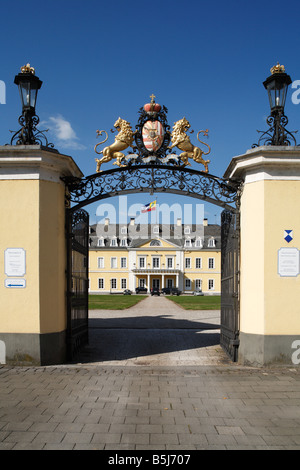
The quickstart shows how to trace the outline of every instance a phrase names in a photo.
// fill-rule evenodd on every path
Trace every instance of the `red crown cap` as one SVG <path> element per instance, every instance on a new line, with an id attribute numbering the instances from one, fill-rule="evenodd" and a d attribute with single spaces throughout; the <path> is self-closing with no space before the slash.
<path id="1" fill-rule="evenodd" d="M 161 109 L 161 105 L 160 105 L 154 101 L 155 95 L 152 94 L 150 97 L 151 99 L 151 103 L 148 103 L 144 105 L 144 110 L 148 113 L 156 112 L 156 113 L 160 111 Z"/>

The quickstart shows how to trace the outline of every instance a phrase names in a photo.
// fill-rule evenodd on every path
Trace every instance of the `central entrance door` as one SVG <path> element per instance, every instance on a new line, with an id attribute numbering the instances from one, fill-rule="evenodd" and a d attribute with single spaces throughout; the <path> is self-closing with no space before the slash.
<path id="1" fill-rule="evenodd" d="M 152 287 L 155 288 L 161 289 L 160 288 L 160 279 L 156 278 L 157 279 L 153 279 L 152 283 Z"/>

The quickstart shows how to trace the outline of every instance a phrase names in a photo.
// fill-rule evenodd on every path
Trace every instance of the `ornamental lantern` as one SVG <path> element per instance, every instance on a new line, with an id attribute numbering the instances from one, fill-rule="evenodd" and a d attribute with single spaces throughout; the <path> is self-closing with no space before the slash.
<path id="1" fill-rule="evenodd" d="M 28 64 L 20 68 L 22 72 L 15 76 L 14 84 L 18 85 L 22 106 L 22 115 L 18 118 L 19 123 L 22 127 L 16 132 L 14 134 L 11 140 L 11 146 L 15 140 L 17 145 L 42 145 L 44 141 L 45 143 L 44 147 L 53 148 L 54 144 L 49 144 L 47 139 L 43 131 L 38 130 L 36 126 L 39 122 L 39 118 L 35 113 L 38 90 L 42 87 L 42 82 L 35 74 L 35 69 Z"/>
<path id="2" fill-rule="evenodd" d="M 257 131 L 262 134 L 257 144 L 255 144 L 251 147 L 256 147 L 262 145 L 284 146 L 297 145 L 295 137 L 292 135 L 296 132 L 289 132 L 285 127 L 288 122 L 288 118 L 284 115 L 284 110 L 287 94 L 288 87 L 292 82 L 291 77 L 286 74 L 284 66 L 277 63 L 277 65 L 271 68 L 271 74 L 263 83 L 268 93 L 271 114 L 266 121 L 269 126 L 268 131 Z"/>
<path id="3" fill-rule="evenodd" d="M 22 104 L 22 113 L 30 111 L 34 116 L 38 91 L 41 87 L 42 83 L 39 79 L 35 74 L 35 69 L 28 64 L 25 66 L 21 67 L 21 72 L 15 78 L 14 83 L 18 85 L 19 90 Z"/>
<path id="4" fill-rule="evenodd" d="M 291 77 L 285 73 L 285 67 L 278 64 L 271 68 L 271 74 L 263 83 L 268 93 L 269 101 L 271 110 L 271 114 L 284 113 L 284 110 L 287 93 L 288 86 L 292 83 Z"/>

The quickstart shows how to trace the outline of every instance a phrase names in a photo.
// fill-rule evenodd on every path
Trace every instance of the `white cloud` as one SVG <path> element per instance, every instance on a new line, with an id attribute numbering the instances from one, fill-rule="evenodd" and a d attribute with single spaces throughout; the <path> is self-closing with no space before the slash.
<path id="1" fill-rule="evenodd" d="M 57 140 L 57 145 L 63 148 L 78 149 L 84 149 L 85 147 L 77 141 L 79 140 L 69 121 L 60 115 L 50 117 L 48 121 L 43 123 L 48 127 L 50 132 L 54 135 Z"/>

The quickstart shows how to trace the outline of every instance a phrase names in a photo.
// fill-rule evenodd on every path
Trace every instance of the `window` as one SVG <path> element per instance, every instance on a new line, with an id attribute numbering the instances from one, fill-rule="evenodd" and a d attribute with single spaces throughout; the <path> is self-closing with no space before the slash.
<path id="1" fill-rule="evenodd" d="M 98 287 L 99 289 L 103 289 L 104 287 L 104 280 L 103 278 L 99 278 L 98 281 Z"/>
<path id="2" fill-rule="evenodd" d="M 191 280 L 189 279 L 185 279 L 185 288 L 186 290 L 190 290 L 191 288 Z"/>
<path id="3" fill-rule="evenodd" d="M 111 268 L 115 268 L 113 269 L 117 268 L 117 259 L 116 257 L 112 257 L 111 260 Z"/>
<path id="4" fill-rule="evenodd" d="M 121 234 L 127 234 L 127 227 L 122 227 L 121 230 Z"/>
<path id="5" fill-rule="evenodd" d="M 172 269 L 173 267 L 173 259 L 172 257 L 168 257 L 167 260 L 167 268 Z"/>
<path id="6" fill-rule="evenodd" d="M 196 258 L 196 269 L 201 269 L 202 265 L 202 258 Z"/>
<path id="7" fill-rule="evenodd" d="M 126 268 L 127 266 L 127 261 L 126 257 L 121 257 L 121 268 Z"/>
<path id="8" fill-rule="evenodd" d="M 104 240 L 105 239 L 101 238 L 99 239 L 98 240 L 98 244 L 97 242 L 98 246 L 104 246 Z"/>
<path id="9" fill-rule="evenodd" d="M 198 238 L 195 243 L 195 246 L 198 247 L 202 247 L 202 239 L 200 238 Z"/>
<path id="10" fill-rule="evenodd" d="M 153 240 L 150 242 L 150 246 L 161 246 L 161 244 L 159 240 Z"/>
<path id="11" fill-rule="evenodd" d="M 185 268 L 191 268 L 191 258 L 185 258 Z"/>
<path id="12" fill-rule="evenodd" d="M 121 239 L 121 246 L 127 246 L 127 240 L 128 239 L 125 238 Z"/>
<path id="13" fill-rule="evenodd" d="M 116 289 L 117 285 L 117 281 L 114 277 L 112 280 L 111 278 L 111 289 Z"/>
<path id="14" fill-rule="evenodd" d="M 196 279 L 195 282 L 195 286 L 196 290 L 202 290 L 202 280 L 200 279 Z"/>
<path id="15" fill-rule="evenodd" d="M 145 268 L 145 258 L 143 257 L 139 257 L 139 268 Z"/>
<path id="16" fill-rule="evenodd" d="M 209 258 L 208 261 L 208 268 L 210 269 L 214 269 L 215 267 L 215 259 L 213 258 Z"/>
<path id="17" fill-rule="evenodd" d="M 100 269 L 104 268 L 104 259 L 103 257 L 99 257 L 98 260 L 98 269 Z"/>
<path id="18" fill-rule="evenodd" d="M 184 230 L 184 234 L 190 234 L 190 227 L 188 226 L 189 227 L 185 227 Z"/>
<path id="19" fill-rule="evenodd" d="M 210 238 L 208 242 L 208 247 L 215 247 L 215 239 L 214 238 Z"/>
<path id="20" fill-rule="evenodd" d="M 146 280 L 144 278 L 140 278 L 142 279 L 139 279 L 139 287 L 145 287 L 146 285 Z"/>
<path id="21" fill-rule="evenodd" d="M 126 289 L 127 287 L 127 280 L 126 278 L 122 278 L 121 281 L 121 287 L 122 289 Z"/>
<path id="22" fill-rule="evenodd" d="M 158 257 L 153 257 L 152 260 L 152 267 L 155 268 L 159 268 L 160 266 L 160 258 Z"/>
<path id="23" fill-rule="evenodd" d="M 191 247 L 192 245 L 191 244 L 191 240 L 190 239 L 186 239 L 185 242 L 185 246 L 187 247 Z"/>
<path id="24" fill-rule="evenodd" d="M 112 240 L 111 238 L 110 246 L 117 246 L 117 241 L 114 237 Z"/>
<path id="25" fill-rule="evenodd" d="M 208 282 L 208 289 L 210 290 L 214 290 L 214 279 L 209 279 Z"/>

